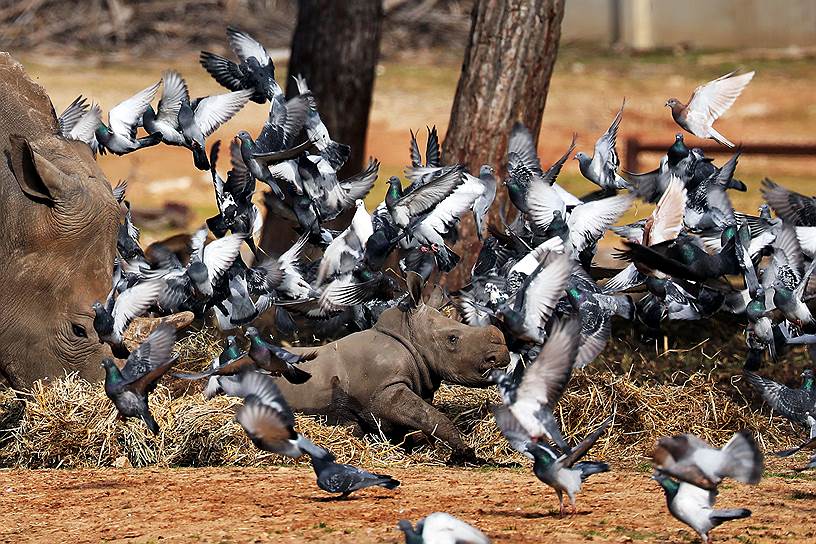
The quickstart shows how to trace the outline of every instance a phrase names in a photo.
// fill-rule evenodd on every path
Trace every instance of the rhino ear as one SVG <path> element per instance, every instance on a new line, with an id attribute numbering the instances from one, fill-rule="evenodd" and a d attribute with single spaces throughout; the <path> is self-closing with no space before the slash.
<path id="1" fill-rule="evenodd" d="M 409 296 L 412 303 L 412 308 L 417 308 L 423 304 L 422 297 L 423 281 L 421 276 L 413 271 L 408 271 L 406 278 L 406 284 L 407 282 Z"/>
<path id="2" fill-rule="evenodd" d="M 6 151 L 6 157 L 10 168 L 22 191 L 31 199 L 49 204 L 53 204 L 64 189 L 66 181 L 66 175 L 50 161 L 37 151 L 37 145 L 31 143 L 22 136 L 10 135 L 11 152 Z"/>
<path id="3" fill-rule="evenodd" d="M 448 298 L 446 293 L 444 289 L 438 284 L 434 286 L 434 287 L 430 294 L 426 304 L 431 307 L 438 310 L 442 309 L 448 302 Z"/>

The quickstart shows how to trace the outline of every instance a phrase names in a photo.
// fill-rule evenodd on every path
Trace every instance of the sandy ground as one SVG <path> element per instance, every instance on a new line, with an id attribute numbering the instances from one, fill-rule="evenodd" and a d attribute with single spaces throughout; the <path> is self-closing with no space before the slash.
<path id="1" fill-rule="evenodd" d="M 479 527 L 496 542 L 533 543 L 580 542 L 697 542 L 695 534 L 668 515 L 662 491 L 646 472 L 613 472 L 592 477 L 579 497 L 577 515 L 559 518 L 555 494 L 523 469 L 456 469 L 423 467 L 390 471 L 404 483 L 395 493 L 378 488 L 365 490 L 345 501 L 331 500 L 315 486 L 313 473 L 309 467 L 274 467 L 262 469 L 236 468 L 0 471 L 0 541 L 7 542 L 377 542 L 402 542 L 401 534 L 395 527 L 400 517 L 415 520 L 434 511 L 447 511 Z M 720 486 L 719 507 L 748 507 L 754 511 L 752 518 L 727 523 L 714 532 L 716 542 L 816 542 L 816 529 L 811 521 L 816 513 L 816 477 L 783 472 L 767 476 L 757 488 L 729 482 Z"/>

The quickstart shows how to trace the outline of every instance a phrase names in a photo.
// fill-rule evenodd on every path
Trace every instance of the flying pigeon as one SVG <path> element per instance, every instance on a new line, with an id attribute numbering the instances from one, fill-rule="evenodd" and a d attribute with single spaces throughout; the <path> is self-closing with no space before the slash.
<path id="1" fill-rule="evenodd" d="M 262 338 L 259 331 L 254 327 L 247 327 L 246 334 L 250 341 L 249 355 L 258 367 L 277 375 L 281 375 L 288 381 L 295 384 L 305 383 L 312 375 L 294 365 L 310 360 L 317 358 L 317 352 L 313 351 L 302 355 L 296 355 L 280 347 L 271 344 Z"/>
<path id="2" fill-rule="evenodd" d="M 415 528 L 408 519 L 398 521 L 398 527 L 404 534 L 406 544 L 490 544 L 489 538 L 476 528 L 449 514 L 441 512 L 435 512 L 418 521 Z"/>
<path id="3" fill-rule="evenodd" d="M 317 483 L 319 488 L 329 493 L 340 494 L 339 498 L 344 499 L 353 492 L 367 487 L 378 486 L 388 489 L 395 489 L 401 483 L 388 475 L 371 473 L 348 464 L 336 463 L 334 455 L 324 449 L 321 455 L 310 454 L 313 468 L 317 477 Z"/>
<path id="4" fill-rule="evenodd" d="M 494 412 L 498 426 L 513 448 L 534 459 L 533 472 L 540 480 L 554 489 L 558 497 L 561 516 L 565 512 L 563 494 L 567 494 L 574 513 L 576 495 L 580 491 L 582 483 L 591 475 L 608 471 L 609 467 L 606 463 L 591 461 L 580 461 L 598 440 L 612 422 L 612 417 L 607 418 L 597 429 L 572 449 L 562 454 L 545 444 L 530 438 L 521 422 L 509 411 L 498 410 Z"/>
<path id="5" fill-rule="evenodd" d="M 678 482 L 656 470 L 652 477 L 660 484 L 664 491 L 669 510 L 674 517 L 696 531 L 705 544 L 710 543 L 709 534 L 712 529 L 727 521 L 749 517 L 752 511 L 746 509 L 713 509 L 717 493 L 715 490 L 707 490 L 685 482 Z"/>
<path id="6" fill-rule="evenodd" d="M 756 484 L 760 481 L 763 470 L 763 456 L 751 434 L 744 431 L 735 434 L 721 449 L 714 448 L 696 436 L 687 434 L 661 438 L 652 454 L 654 465 L 657 470 L 671 477 L 708 490 L 716 490 L 723 478 L 730 477 L 745 483 Z"/>
<path id="7" fill-rule="evenodd" d="M 154 434 L 158 434 L 160 429 L 148 408 L 148 396 L 156 387 L 159 380 L 172 366 L 177 359 L 171 355 L 176 336 L 176 328 L 168 324 L 161 324 L 148 337 L 129 357 L 121 371 L 111 358 L 107 358 L 102 361 L 102 366 L 105 370 L 105 393 L 115 405 L 120 418 L 138 417 L 142 419 Z"/>
<path id="8" fill-rule="evenodd" d="M 578 162 L 581 173 L 585 178 L 599 186 L 602 190 L 610 192 L 628 187 L 627 182 L 617 174 L 620 163 L 616 149 L 616 142 L 617 134 L 625 104 L 625 100 L 609 128 L 596 142 L 593 156 L 589 157 L 586 153 L 580 152 L 574 157 Z"/>
<path id="9" fill-rule="evenodd" d="M 814 385 L 814 372 L 810 369 L 806 369 L 802 374 L 803 381 L 800 389 L 793 389 L 758 375 L 750 371 L 743 372 L 747 380 L 755 390 L 761 394 L 773 411 L 791 421 L 810 428 L 810 437 L 816 436 L 816 428 L 813 424 L 813 419 L 808 416 L 816 413 L 816 389 Z"/>
<path id="10" fill-rule="evenodd" d="M 665 105 L 671 108 L 672 117 L 679 126 L 699 138 L 710 138 L 727 147 L 734 147 L 734 144 L 714 129 L 712 124 L 730 108 L 753 77 L 755 72 L 751 72 L 734 76 L 735 72 L 729 73 L 696 88 L 687 105 L 674 98 L 670 98 Z"/>
<path id="11" fill-rule="evenodd" d="M 240 63 L 236 63 L 219 55 L 204 51 L 200 53 L 200 63 L 211 76 L 220 84 L 231 91 L 252 90 L 251 100 L 261 104 L 267 101 L 283 101 L 284 95 L 283 91 L 275 80 L 275 67 L 268 50 L 248 34 L 230 25 L 227 29 L 227 36 L 231 48 L 239 59 Z"/>
<path id="12" fill-rule="evenodd" d="M 247 371 L 239 375 L 238 380 L 239 396 L 244 397 L 244 404 L 236 411 L 235 419 L 243 428 L 255 446 L 262 450 L 294 458 L 299 457 L 305 453 L 319 457 L 327 454 L 326 450 L 315 445 L 308 439 L 294 430 L 294 416 L 284 397 L 271 377 L 254 371 Z"/>
<path id="13" fill-rule="evenodd" d="M 485 220 L 492 204 L 495 199 L 497 186 L 496 184 L 495 171 L 491 165 L 482 165 L 480 168 L 479 179 L 484 188 L 481 194 L 472 205 L 476 231 L 479 240 L 483 240 L 483 232 L 485 224 Z M 470 174 L 464 174 L 467 178 Z"/>
<path id="14" fill-rule="evenodd" d="M 59 131 L 61 136 L 67 139 L 81 141 L 89 145 L 95 154 L 98 149 L 98 144 L 95 136 L 96 130 L 101 121 L 101 108 L 96 104 L 88 105 L 86 99 L 80 95 L 62 112 L 58 119 Z"/>
<path id="15" fill-rule="evenodd" d="M 158 280 L 149 280 L 137 284 L 124 290 L 116 296 L 115 290 L 111 291 L 104 305 L 96 301 L 92 306 L 94 313 L 94 327 L 101 342 L 106 342 L 114 346 L 121 345 L 124 333 L 131 321 L 135 318 L 143 315 L 157 302 L 162 290 L 163 284 Z"/>
<path id="16" fill-rule="evenodd" d="M 534 442 L 544 439 L 551 439 L 563 450 L 568 450 L 568 446 L 561 435 L 560 428 L 553 413 L 553 409 L 562 395 L 571 376 L 573 366 L 578 349 L 578 322 L 574 320 L 560 321 L 554 325 L 546 342 L 535 360 L 526 367 L 519 383 L 512 383 L 503 371 L 493 371 L 492 376 L 498 383 L 506 409 L 525 431 L 527 436 Z M 493 413 L 501 412 L 504 408 L 498 407 Z M 497 414 L 497 422 L 501 419 Z"/>
<path id="17" fill-rule="evenodd" d="M 156 145 L 161 142 L 163 136 L 159 133 L 153 133 L 141 138 L 136 138 L 137 127 L 141 122 L 144 114 L 158 91 L 160 81 L 144 89 L 110 109 L 108 116 L 108 125 L 101 121 L 96 128 L 96 138 L 100 146 L 100 153 L 104 154 L 106 150 L 118 155 L 123 155 L 145 147 Z"/>

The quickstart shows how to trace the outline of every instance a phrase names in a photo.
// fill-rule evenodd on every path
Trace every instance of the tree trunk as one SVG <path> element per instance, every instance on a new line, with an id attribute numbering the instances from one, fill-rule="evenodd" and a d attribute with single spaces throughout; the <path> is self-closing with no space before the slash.
<path id="1" fill-rule="evenodd" d="M 382 0 L 356 0 L 352 2 L 332 0 L 299 0 L 298 19 L 292 42 L 288 72 L 290 76 L 300 74 L 304 76 L 317 101 L 318 110 L 333 139 L 351 146 L 351 156 L 340 176 L 357 174 L 364 167 L 365 145 L 376 67 L 378 61 L 383 13 Z M 287 93 L 290 97 L 298 92 L 293 79 L 289 77 L 287 83 Z"/>
<path id="2" fill-rule="evenodd" d="M 537 142 L 550 81 L 557 54 L 565 0 L 477 0 L 472 10 L 472 26 L 443 148 L 445 163 L 463 163 L 475 174 L 481 164 L 491 164 L 496 168 L 497 176 L 504 176 L 505 157 L 509 132 L 514 122 L 521 121 L 530 129 Z M 447 279 L 448 285 L 459 285 L 474 261 L 479 249 L 471 217 L 462 221 L 462 238 L 456 250 L 465 257 Z M 494 221 L 499 206 L 504 206 L 508 196 L 500 186 L 491 214 Z"/>
<path id="3" fill-rule="evenodd" d="M 364 165 L 365 145 L 376 67 L 378 61 L 383 13 L 382 0 L 358 0 L 351 2 L 332 0 L 299 0 L 297 24 L 293 35 L 286 88 L 288 97 L 297 94 L 297 88 L 292 76 L 302 74 L 316 99 L 319 113 L 333 140 L 351 146 L 351 155 L 339 174 L 341 179 L 360 172 Z M 291 224 L 268 213 L 264 226 L 261 247 L 268 252 L 278 255 L 290 247 L 296 236 Z M 338 220 L 338 224 L 351 220 L 342 216 Z"/>

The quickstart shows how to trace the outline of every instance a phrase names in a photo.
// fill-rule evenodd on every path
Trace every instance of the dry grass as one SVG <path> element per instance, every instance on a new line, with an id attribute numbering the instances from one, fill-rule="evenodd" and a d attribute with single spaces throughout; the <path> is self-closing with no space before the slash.
<path id="1" fill-rule="evenodd" d="M 232 418 L 238 399 L 221 397 L 205 402 L 196 391 L 180 395 L 177 381 L 160 386 L 151 397 L 151 408 L 163 431 L 157 438 L 151 435 L 140 421 L 119 422 L 102 388 L 70 374 L 47 387 L 40 384 L 18 401 L 11 391 L 0 395 L 0 466 L 36 468 L 111 466 L 126 457 L 133 466 L 258 465 L 293 462 L 255 449 Z M 577 373 L 556 410 L 569 440 L 577 441 L 609 415 L 614 414 L 613 425 L 595 448 L 592 455 L 630 465 L 642 463 L 657 438 L 671 433 L 692 432 L 715 444 L 723 444 L 735 430 L 748 429 L 756 434 L 764 450 L 788 447 L 799 440 L 791 426 L 779 418 L 769 418 L 767 410 L 755 411 L 735 387 L 724 388 L 710 372 L 675 373 L 659 383 L 651 378 L 622 374 L 606 368 Z M 356 437 L 347 428 L 325 425 L 320 418 L 298 415 L 297 430 L 335 452 L 341 461 L 374 467 L 445 464 L 451 451 L 442 444 L 417 446 L 410 452 L 378 435 Z M 435 404 L 453 419 L 479 457 L 492 464 L 525 463 L 523 457 L 511 450 L 496 428 L 488 406 L 499 401 L 496 391 L 444 385 L 436 395 Z M 201 368 L 219 348 L 219 338 L 204 330 L 179 342 L 180 367 Z"/>

